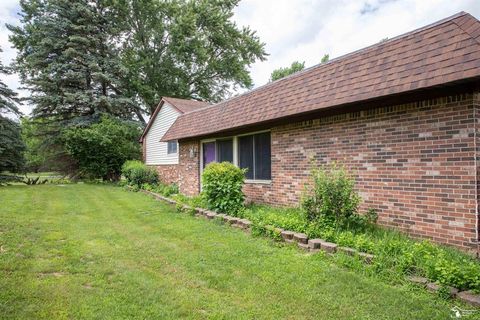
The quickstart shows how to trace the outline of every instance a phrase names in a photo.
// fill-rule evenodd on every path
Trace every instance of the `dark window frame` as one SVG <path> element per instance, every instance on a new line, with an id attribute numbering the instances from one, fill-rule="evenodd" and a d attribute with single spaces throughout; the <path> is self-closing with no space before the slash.
<path id="1" fill-rule="evenodd" d="M 251 155 L 252 167 L 251 171 L 253 172 L 251 177 L 246 176 L 247 180 L 254 181 L 271 181 L 271 135 L 270 131 L 263 131 L 265 132 L 260 132 L 238 136 L 237 139 L 238 143 L 237 148 L 237 157 L 238 161 L 237 165 L 242 168 L 240 161 L 242 144 L 240 143 L 240 139 L 248 137 L 252 137 Z M 267 178 L 264 177 L 258 178 L 257 165 L 256 143 L 259 136 L 268 133 L 269 143 L 270 150 L 269 151 L 270 157 L 268 158 L 269 162 L 269 173 Z"/>
<path id="2" fill-rule="evenodd" d="M 252 177 L 247 172 L 246 179 L 247 182 L 270 183 L 272 178 L 272 170 L 271 166 L 272 162 L 271 145 L 271 130 L 266 131 L 262 131 L 232 136 L 227 136 L 225 137 L 201 140 L 200 143 L 201 157 L 200 161 L 201 161 L 200 171 L 204 171 L 205 163 L 204 144 L 214 143 L 215 149 L 215 162 L 220 162 L 219 151 L 219 142 L 226 141 L 231 142 L 232 148 L 232 159 L 231 163 L 235 164 L 237 167 L 242 168 L 242 152 L 240 151 L 241 147 L 241 139 L 245 137 L 251 137 L 252 141 L 250 159 L 245 159 L 247 162 L 252 162 Z M 269 161 L 265 168 L 265 163 L 261 166 L 264 168 L 259 171 L 264 173 L 268 170 L 266 177 L 257 178 L 256 161 L 258 160 L 256 154 L 256 146 L 255 141 L 257 136 L 265 135 L 268 134 L 268 144 L 269 148 L 268 153 L 268 157 L 264 157 L 260 156 L 260 161 Z M 266 145 L 267 141 L 263 140 L 264 144 Z"/>
<path id="3" fill-rule="evenodd" d="M 224 138 L 215 140 L 215 153 L 216 153 L 215 157 L 215 161 L 220 162 L 222 162 L 226 161 L 232 163 L 236 162 L 235 161 L 234 148 L 234 139 L 235 138 L 232 137 L 228 138 Z M 227 150 L 231 152 L 230 158 L 231 156 L 231 160 L 225 159 L 220 159 L 222 158 L 221 151 L 222 153 L 221 143 L 225 143 L 223 142 L 230 142 L 230 150 Z"/>

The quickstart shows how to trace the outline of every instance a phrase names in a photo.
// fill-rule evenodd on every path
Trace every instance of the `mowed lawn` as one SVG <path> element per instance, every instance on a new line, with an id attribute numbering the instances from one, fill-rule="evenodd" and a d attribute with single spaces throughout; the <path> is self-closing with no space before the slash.
<path id="1" fill-rule="evenodd" d="M 0 319 L 222 319 L 448 319 L 454 302 L 446 302 L 427 292 L 407 286 L 391 286 L 374 277 L 361 276 L 335 264 L 332 259 L 319 254 L 311 255 L 300 251 L 295 247 L 275 244 L 269 239 L 255 238 L 236 229 L 175 212 L 174 208 L 140 193 L 127 192 L 117 186 L 73 185 L 12 186 L 0 188 Z"/>

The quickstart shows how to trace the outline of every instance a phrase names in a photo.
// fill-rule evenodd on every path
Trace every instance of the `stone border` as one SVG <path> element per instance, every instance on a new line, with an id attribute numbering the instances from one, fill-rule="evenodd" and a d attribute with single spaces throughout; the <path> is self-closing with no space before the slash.
<path id="1" fill-rule="evenodd" d="M 436 293 L 443 288 L 447 288 L 450 298 L 456 298 L 468 304 L 472 305 L 476 307 L 480 307 L 480 294 L 476 294 L 471 291 L 460 291 L 459 289 L 449 286 L 444 287 L 434 282 L 430 282 L 427 278 L 423 277 L 415 276 L 408 276 L 407 280 L 412 283 L 423 288 L 426 288 L 428 291 Z"/>
<path id="2" fill-rule="evenodd" d="M 348 247 L 341 247 L 334 243 L 329 242 L 322 239 L 308 239 L 307 234 L 295 232 L 268 225 L 267 224 L 266 228 L 279 234 L 284 242 L 289 243 L 296 243 L 299 248 L 306 251 L 314 253 L 321 251 L 331 255 L 335 253 L 340 252 L 352 256 L 356 256 L 360 258 L 367 264 L 371 264 L 375 257 L 374 255 L 356 250 Z M 240 229 L 246 232 L 251 233 L 252 222 L 247 219 L 243 219 L 212 211 L 201 208 L 196 208 L 186 205 L 181 205 L 184 210 L 195 210 L 195 216 L 205 218 L 209 220 L 220 219 L 223 223 Z M 446 286 L 451 298 L 456 298 L 466 303 L 480 308 L 480 294 L 476 294 L 472 291 L 461 291 L 457 288 Z M 443 288 L 441 285 L 430 281 L 426 278 L 417 276 L 408 276 L 407 280 L 412 283 L 427 289 L 428 291 L 437 292 Z M 141 189 L 140 191 L 146 194 L 153 196 L 155 199 L 164 201 L 170 204 L 178 204 L 175 200 L 150 191 Z"/>

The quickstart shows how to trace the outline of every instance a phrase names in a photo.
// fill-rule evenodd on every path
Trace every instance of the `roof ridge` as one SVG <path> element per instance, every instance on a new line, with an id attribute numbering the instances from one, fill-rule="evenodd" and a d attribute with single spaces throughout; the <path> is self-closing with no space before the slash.
<path id="1" fill-rule="evenodd" d="M 211 108 L 235 99 L 246 96 L 261 89 L 267 88 L 272 85 L 290 79 L 300 76 L 305 73 L 314 69 L 328 65 L 351 56 L 377 47 L 383 45 L 425 30 L 435 27 L 444 23 L 451 22 L 455 19 L 462 16 L 467 15 L 471 16 L 470 14 L 464 11 L 460 11 L 460 12 L 432 23 L 413 30 L 399 35 L 382 42 L 378 42 L 374 44 L 365 47 L 348 53 L 335 58 L 324 63 L 319 63 L 297 72 L 282 78 L 262 85 L 258 87 L 238 95 L 229 98 L 216 103 L 201 107 L 188 113 L 190 114 L 202 111 L 206 109 Z M 457 26 L 459 25 L 455 23 Z"/>
<path id="2" fill-rule="evenodd" d="M 162 96 L 162 99 L 173 99 L 186 101 L 193 102 L 208 103 L 207 101 L 191 99 L 180 98 L 168 96 Z"/>

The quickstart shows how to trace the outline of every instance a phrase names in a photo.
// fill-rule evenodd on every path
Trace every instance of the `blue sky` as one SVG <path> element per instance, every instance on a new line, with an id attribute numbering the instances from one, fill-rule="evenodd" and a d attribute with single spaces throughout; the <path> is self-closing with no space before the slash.
<path id="1" fill-rule="evenodd" d="M 236 10 L 233 18 L 239 26 L 247 26 L 256 31 L 261 40 L 266 43 L 266 49 L 269 54 L 267 61 L 257 62 L 249 68 L 256 87 L 267 82 L 273 69 L 286 66 L 295 60 L 304 61 L 307 67 L 319 63 L 322 56 L 327 52 L 333 58 L 378 42 L 386 37 L 390 38 L 423 26 L 462 11 L 468 12 L 480 19 L 480 0 L 369 0 L 365 1 L 351 0 L 242 0 Z M 19 23 L 17 13 L 19 9 L 18 0 L 0 0 L 0 21 L 1 25 L 0 44 L 4 51 L 0 57 L 5 64 L 10 62 L 15 55 L 15 51 L 8 41 L 8 30 L 4 27 L 5 23 L 15 24 Z M 1 78 L 12 88 L 17 90 L 21 85 L 17 76 L 13 75 Z M 32 107 L 23 105 L 22 111 L 27 114 Z M 28 95 L 28 92 L 19 90 L 22 96 Z"/>

